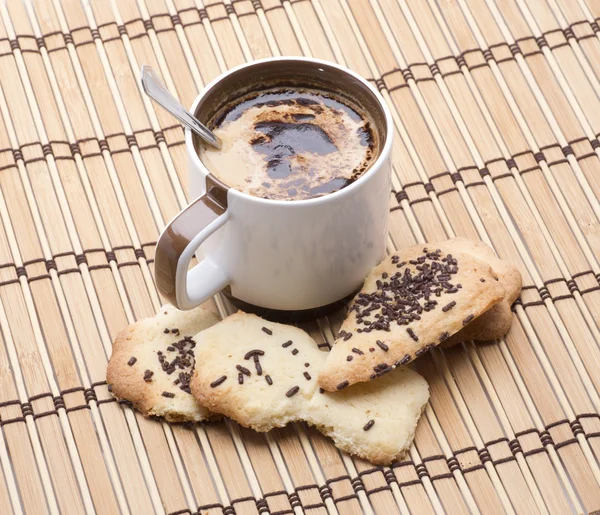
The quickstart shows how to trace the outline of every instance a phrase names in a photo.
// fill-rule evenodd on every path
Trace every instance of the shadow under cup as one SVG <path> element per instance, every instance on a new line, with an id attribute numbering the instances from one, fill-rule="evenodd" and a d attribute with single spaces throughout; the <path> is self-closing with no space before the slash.
<path id="1" fill-rule="evenodd" d="M 232 72 L 213 84 L 200 100 L 194 113 L 199 120 L 206 121 L 210 129 L 214 116 L 228 106 L 234 106 L 239 99 L 251 93 L 274 88 L 307 88 L 319 90 L 353 106 L 359 108 L 361 114 L 369 121 L 374 134 L 376 159 L 372 160 L 371 167 L 379 160 L 380 153 L 387 139 L 387 129 L 386 116 L 379 99 L 374 95 L 372 90 L 355 77 L 338 68 L 322 62 L 312 62 L 293 58 L 288 61 L 282 60 L 259 62 Z M 250 304 L 234 297 L 229 286 L 221 291 L 234 306 L 246 312 L 255 313 L 263 317 L 274 321 L 287 322 L 303 321 L 321 317 L 343 308 L 358 291 L 333 303 L 312 309 L 292 311 L 269 309 Z M 200 146 L 205 144 L 193 133 L 192 138 L 195 153 L 199 154 Z M 369 168 L 364 173 L 369 173 Z"/>

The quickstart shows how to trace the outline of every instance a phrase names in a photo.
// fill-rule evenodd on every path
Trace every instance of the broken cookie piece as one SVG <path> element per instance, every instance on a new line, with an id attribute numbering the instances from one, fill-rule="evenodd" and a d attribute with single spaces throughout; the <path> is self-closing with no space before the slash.
<path id="1" fill-rule="evenodd" d="M 401 458 L 412 443 L 417 422 L 429 396 L 427 381 L 414 371 L 404 368 L 370 383 L 356 385 L 341 392 L 328 393 L 318 388 L 316 379 L 327 357 L 327 353 L 318 349 L 316 342 L 305 332 L 295 327 L 268 322 L 254 315 L 239 312 L 195 337 L 197 362 L 191 383 L 192 393 L 199 402 L 214 412 L 224 414 L 244 426 L 260 431 L 267 431 L 294 421 L 305 421 L 332 438 L 336 447 L 377 464 L 384 465 Z"/>
<path id="2" fill-rule="evenodd" d="M 196 343 L 194 336 L 219 321 L 217 314 L 202 306 L 189 311 L 180 311 L 169 305 L 164 305 L 154 317 L 143 319 L 129 326 L 118 334 L 113 344 L 112 353 L 107 370 L 107 381 L 114 397 L 131 402 L 136 409 L 146 416 L 160 416 L 171 422 L 196 421 L 208 420 L 216 416 L 195 401 L 191 394 L 190 387 L 191 374 L 195 363 L 194 350 Z"/>
<path id="3" fill-rule="evenodd" d="M 328 391 L 342 390 L 352 384 L 371 380 L 389 372 L 398 366 L 405 365 L 447 340 L 505 298 L 505 290 L 490 265 L 470 254 L 445 248 L 443 242 L 429 245 L 416 245 L 389 256 L 369 274 L 361 290 L 353 300 L 338 337 L 318 378 L 319 386 Z"/>
<path id="4" fill-rule="evenodd" d="M 489 264 L 497 275 L 498 280 L 505 290 L 505 295 L 503 300 L 445 341 L 441 346 L 450 347 L 460 342 L 470 340 L 477 340 L 484 341 L 495 340 L 502 337 L 509 331 L 512 320 L 512 312 L 511 307 L 520 294 L 522 286 L 522 277 L 517 268 L 510 262 L 500 259 L 488 245 L 481 241 L 459 238 L 455 238 L 444 242 L 444 248 L 451 252 L 458 252 L 467 253 Z"/>

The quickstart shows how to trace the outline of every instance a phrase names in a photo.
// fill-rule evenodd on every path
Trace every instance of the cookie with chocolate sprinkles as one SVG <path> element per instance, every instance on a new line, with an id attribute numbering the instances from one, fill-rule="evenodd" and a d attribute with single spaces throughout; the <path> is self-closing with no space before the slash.
<path id="1" fill-rule="evenodd" d="M 411 445 L 420 415 L 429 398 L 429 388 L 424 378 L 408 367 L 401 367 L 372 381 L 355 384 L 335 393 L 329 392 L 313 396 L 309 404 L 307 422 L 315 426 L 326 435 L 332 438 L 336 446 L 343 451 L 359 456 L 377 465 L 388 465 L 394 461 L 401 460 Z"/>
<path id="2" fill-rule="evenodd" d="M 505 289 L 504 299 L 482 315 L 471 319 L 467 315 L 463 321 L 469 319 L 463 328 L 441 344 L 442 347 L 450 347 L 460 342 L 469 340 L 484 341 L 495 340 L 502 337 L 509 331 L 512 321 L 512 312 L 511 307 L 520 294 L 522 286 L 522 277 L 517 267 L 508 261 L 499 258 L 489 246 L 481 241 L 470 240 L 463 238 L 455 238 L 445 243 L 449 251 L 466 253 L 488 263 L 496 273 L 498 281 Z"/>
<path id="3" fill-rule="evenodd" d="M 171 422 L 200 421 L 215 418 L 214 414 L 197 403 L 191 395 L 190 382 L 192 369 L 195 363 L 194 354 L 196 343 L 194 338 L 196 334 L 218 322 L 217 314 L 202 306 L 190 311 L 180 311 L 169 305 L 164 305 L 154 317 L 141 320 L 129 326 L 115 338 L 107 370 L 107 382 L 111 385 L 113 395 L 119 399 L 130 401 L 145 416 L 160 416 Z"/>
<path id="4" fill-rule="evenodd" d="M 353 300 L 340 332 L 344 336 L 337 339 L 318 378 L 319 386 L 328 391 L 336 391 L 340 384 L 352 384 L 377 378 L 423 354 L 429 349 L 449 340 L 451 336 L 463 329 L 463 322 L 470 314 L 475 319 L 503 300 L 506 292 L 489 264 L 444 242 L 430 244 L 413 246 L 388 257 L 369 274 L 361 290 Z M 346 360 L 353 352 L 354 359 Z M 346 339 L 347 334 L 353 335 L 350 339 Z"/>
<path id="5" fill-rule="evenodd" d="M 266 321 L 255 315 L 238 312 L 198 335 L 195 351 L 197 362 L 191 381 L 191 390 L 198 402 L 212 411 L 228 416 L 244 426 L 260 431 L 267 431 L 275 427 L 283 427 L 289 422 L 302 419 L 303 407 L 318 388 L 313 373 L 319 370 L 326 358 L 326 353 L 321 351 L 313 339 L 304 331 L 295 327 Z M 234 379 L 224 381 L 213 387 L 216 380 L 223 376 Z"/>
<path id="6" fill-rule="evenodd" d="M 259 431 L 266 431 L 296 421 L 305 421 L 329 436 L 340 449 L 381 465 L 400 459 L 411 445 L 419 416 L 428 399 L 428 385 L 418 373 L 404 367 L 371 382 L 345 387 L 335 393 L 320 393 L 315 377 L 324 365 L 327 355 L 308 334 L 299 328 L 265 321 L 257 316 L 238 312 L 196 336 L 196 353 L 197 363 L 191 382 L 192 393 L 200 403 L 214 412 L 228 416 L 243 426 Z M 257 374 L 255 362 L 259 362 L 262 375 Z M 351 353 L 355 360 L 361 354 Z M 378 343 L 377 350 L 386 352 Z M 265 332 L 262 327 L 267 327 L 272 334 Z M 298 351 L 295 356 L 290 349 Z"/>

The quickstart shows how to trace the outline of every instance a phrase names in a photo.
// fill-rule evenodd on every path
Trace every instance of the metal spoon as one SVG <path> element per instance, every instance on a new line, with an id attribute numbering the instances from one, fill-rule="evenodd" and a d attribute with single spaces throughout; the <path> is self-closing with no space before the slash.
<path id="1" fill-rule="evenodd" d="M 186 127 L 193 131 L 207 143 L 216 148 L 221 150 L 222 144 L 220 139 L 194 116 L 176 99 L 171 95 L 150 65 L 143 65 L 141 69 L 141 73 L 140 77 L 142 86 L 146 94 L 174 116 Z"/>

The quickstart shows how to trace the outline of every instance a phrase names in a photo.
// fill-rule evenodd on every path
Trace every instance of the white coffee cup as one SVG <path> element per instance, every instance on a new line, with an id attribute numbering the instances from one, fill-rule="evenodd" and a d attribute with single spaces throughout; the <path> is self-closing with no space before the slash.
<path id="1" fill-rule="evenodd" d="M 252 196 L 229 187 L 212 175 L 198 157 L 198 138 L 186 129 L 185 135 L 190 177 L 190 196 L 195 199 L 170 222 L 162 233 L 157 244 L 155 259 L 156 283 L 160 292 L 170 303 L 183 310 L 191 309 L 227 287 L 233 297 L 247 304 L 268 309 L 290 311 L 306 310 L 326 306 L 346 297 L 358 289 L 368 273 L 383 257 L 387 236 L 390 193 L 391 153 L 393 130 L 391 114 L 382 97 L 370 83 L 350 70 L 323 60 L 295 57 L 278 57 L 256 61 L 236 67 L 212 81 L 196 99 L 191 110 L 204 122 L 233 95 L 254 85 L 273 80 L 280 84 L 305 80 L 352 98 L 369 112 L 381 143 L 380 154 L 370 168 L 353 183 L 333 193 L 307 200 L 273 200 Z M 199 263 L 189 270 L 190 262 L 198 250 Z"/>

